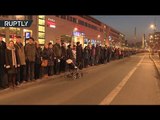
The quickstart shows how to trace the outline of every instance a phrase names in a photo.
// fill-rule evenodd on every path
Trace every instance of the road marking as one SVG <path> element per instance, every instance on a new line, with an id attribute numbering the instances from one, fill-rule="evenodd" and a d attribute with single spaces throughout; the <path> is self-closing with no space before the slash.
<path id="1" fill-rule="evenodd" d="M 132 75 L 140 65 L 142 62 L 145 56 L 145 54 L 143 57 L 135 67 L 127 74 L 124 78 L 116 87 L 116 88 L 112 90 L 109 94 L 110 95 L 108 95 L 101 101 L 100 105 L 109 105 L 118 94 L 127 82 Z"/>

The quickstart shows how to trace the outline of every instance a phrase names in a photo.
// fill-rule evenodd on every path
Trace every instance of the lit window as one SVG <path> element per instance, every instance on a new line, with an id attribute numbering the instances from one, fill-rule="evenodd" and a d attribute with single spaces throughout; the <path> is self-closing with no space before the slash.
<path id="1" fill-rule="evenodd" d="M 38 23 L 40 24 L 38 25 L 45 25 L 45 20 L 39 19 Z"/>
<path id="2" fill-rule="evenodd" d="M 43 33 L 39 32 L 38 35 L 39 38 L 45 38 L 45 33 Z"/>
<path id="3" fill-rule="evenodd" d="M 45 16 L 43 15 L 39 15 L 40 20 L 41 19 L 45 19 Z"/>
<path id="4" fill-rule="evenodd" d="M 45 39 L 38 39 L 39 43 L 40 44 L 44 44 L 45 43 Z"/>
<path id="5" fill-rule="evenodd" d="M 43 26 L 38 26 L 38 31 L 46 32 L 45 31 L 45 27 Z"/>

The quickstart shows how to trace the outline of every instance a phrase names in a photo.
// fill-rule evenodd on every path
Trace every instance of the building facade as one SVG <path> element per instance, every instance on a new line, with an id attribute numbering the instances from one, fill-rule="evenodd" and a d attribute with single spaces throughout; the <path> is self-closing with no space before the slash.
<path id="1" fill-rule="evenodd" d="M 157 50 L 159 50 L 160 48 L 160 32 L 153 32 L 155 33 L 150 33 L 149 35 L 149 39 L 148 44 L 150 47 L 151 48 Z"/>
<path id="2" fill-rule="evenodd" d="M 7 41 L 11 39 L 14 39 L 13 35 L 18 35 L 22 37 L 25 43 L 25 37 L 26 33 L 30 33 L 30 35 L 42 45 L 49 42 L 55 43 L 56 38 L 60 38 L 62 42 L 64 42 L 74 44 L 79 41 L 82 45 L 83 47 L 87 45 L 88 43 L 93 44 L 110 45 L 120 47 L 122 47 L 125 41 L 125 35 L 116 30 L 109 26 L 90 16 L 84 15 L 79 16 L 77 15 L 36 15 L 30 16 L 16 15 L 14 16 L 0 16 L 1 21 L 2 20 L 33 20 L 32 24 L 30 27 L 26 28 L 10 28 L 12 27 L 6 28 L 0 28 L 0 34 L 4 34 L 4 41 Z"/>

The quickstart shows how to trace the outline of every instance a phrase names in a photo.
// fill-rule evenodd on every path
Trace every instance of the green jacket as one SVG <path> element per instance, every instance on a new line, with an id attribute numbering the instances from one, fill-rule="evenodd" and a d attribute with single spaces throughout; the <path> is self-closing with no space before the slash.
<path id="1" fill-rule="evenodd" d="M 35 44 L 31 44 L 27 43 L 25 47 L 25 51 L 26 59 L 27 60 L 31 62 L 35 62 L 36 48 Z"/>

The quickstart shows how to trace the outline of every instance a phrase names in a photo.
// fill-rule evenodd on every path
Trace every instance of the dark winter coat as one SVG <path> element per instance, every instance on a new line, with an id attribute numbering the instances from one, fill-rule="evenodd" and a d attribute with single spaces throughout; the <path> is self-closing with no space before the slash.
<path id="1" fill-rule="evenodd" d="M 90 55 L 89 54 L 90 52 L 88 47 L 85 47 L 84 50 L 84 57 L 85 59 L 89 59 Z"/>
<path id="2" fill-rule="evenodd" d="M 83 58 L 83 51 L 81 46 L 79 45 L 77 46 L 76 47 L 76 60 L 79 62 L 81 62 Z"/>
<path id="3" fill-rule="evenodd" d="M 69 47 L 67 50 L 67 59 L 72 59 L 73 61 L 74 57 L 72 51 L 71 47 L 70 49 Z"/>
<path id="4" fill-rule="evenodd" d="M 9 74 L 10 73 L 16 73 L 16 69 L 13 65 L 12 60 L 12 50 L 11 50 L 7 48 L 6 51 L 5 60 L 6 58 L 6 67 Z M 18 52 L 15 48 L 15 52 L 17 65 L 20 65 L 20 61 L 18 53 Z M 7 67 L 8 65 L 9 67 L 8 69 Z"/>
<path id="5" fill-rule="evenodd" d="M 36 47 L 36 52 L 35 63 L 37 64 L 41 64 L 42 60 L 41 62 L 42 54 L 42 49 L 43 48 L 39 47 L 37 49 Z"/>
<path id="6" fill-rule="evenodd" d="M 43 61 L 44 60 L 49 60 L 49 49 L 44 48 L 42 54 Z"/>
<path id="7" fill-rule="evenodd" d="M 62 53 L 62 57 L 65 58 L 67 57 L 67 51 L 65 47 L 63 46 L 61 46 Z"/>
<path id="8" fill-rule="evenodd" d="M 54 64 L 54 57 L 55 57 L 53 49 L 49 48 L 48 51 L 48 57 L 49 55 L 48 62 L 48 66 L 53 66 Z"/>
<path id="9" fill-rule="evenodd" d="M 91 56 L 94 57 L 95 57 L 96 51 L 95 47 L 93 46 L 92 45 L 91 52 Z"/>
<path id="10" fill-rule="evenodd" d="M 96 52 L 95 56 L 98 57 L 100 57 L 100 53 L 101 51 L 99 46 L 96 46 Z"/>
<path id="11" fill-rule="evenodd" d="M 1 71 L 4 67 L 5 63 L 5 55 L 6 47 L 6 43 L 3 41 L 1 41 L 0 44 L 0 69 Z"/>

